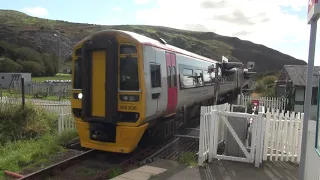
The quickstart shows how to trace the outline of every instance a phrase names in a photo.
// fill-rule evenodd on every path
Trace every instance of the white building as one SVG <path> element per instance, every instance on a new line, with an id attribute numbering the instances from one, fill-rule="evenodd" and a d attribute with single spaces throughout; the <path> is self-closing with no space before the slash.
<path id="1" fill-rule="evenodd" d="M 7 89 L 11 87 L 15 87 L 16 85 L 21 83 L 21 78 L 24 78 L 24 81 L 25 85 L 31 84 L 32 82 L 31 73 L 0 73 L 0 87 L 4 89 Z"/>
<path id="2" fill-rule="evenodd" d="M 276 82 L 276 95 L 279 97 L 284 96 L 289 98 L 289 107 L 291 106 L 293 111 L 298 112 L 304 112 L 304 105 L 306 81 L 307 65 L 285 65 L 279 77 Z M 313 85 L 312 92 L 311 105 L 310 114 L 310 118 L 314 120 L 316 119 L 317 107 L 317 100 L 318 86 L 320 71 L 320 66 L 315 66 L 314 69 Z"/>

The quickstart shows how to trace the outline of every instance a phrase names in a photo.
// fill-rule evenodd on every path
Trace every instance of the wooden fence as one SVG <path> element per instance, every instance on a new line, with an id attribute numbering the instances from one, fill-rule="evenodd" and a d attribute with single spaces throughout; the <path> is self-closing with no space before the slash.
<path id="1" fill-rule="evenodd" d="M 237 104 L 240 105 L 247 106 L 247 104 L 252 102 L 252 100 L 258 100 L 259 102 L 259 106 L 263 106 L 267 109 L 273 109 L 286 110 L 286 107 L 288 103 L 288 99 L 286 98 L 267 97 L 258 97 L 246 96 L 242 94 L 239 94 L 237 100 Z"/>
<path id="2" fill-rule="evenodd" d="M 302 133 L 302 125 L 303 113 L 299 113 L 291 112 L 282 110 L 282 111 L 272 109 L 271 111 L 267 109 L 264 126 L 265 124 L 264 143 L 263 156 L 263 160 L 277 161 L 279 160 L 283 161 L 300 162 L 300 153 Z"/>
<path id="3" fill-rule="evenodd" d="M 71 103 L 69 100 L 65 101 L 54 101 L 35 99 L 25 99 L 26 104 L 27 103 L 31 103 L 37 107 L 43 108 L 44 109 L 50 112 L 61 114 L 59 113 L 70 113 L 71 111 Z M 12 104 L 21 104 L 22 102 L 23 101 L 19 98 L 15 98 L 3 97 L 1 98 L 0 99 L 0 103 L 4 105 L 9 103 Z"/>
<path id="4" fill-rule="evenodd" d="M 75 125 L 74 119 L 71 113 L 67 113 L 63 114 L 62 113 L 59 115 L 58 124 L 58 132 L 59 134 L 63 132 L 63 131 L 74 130 L 76 128 Z"/>

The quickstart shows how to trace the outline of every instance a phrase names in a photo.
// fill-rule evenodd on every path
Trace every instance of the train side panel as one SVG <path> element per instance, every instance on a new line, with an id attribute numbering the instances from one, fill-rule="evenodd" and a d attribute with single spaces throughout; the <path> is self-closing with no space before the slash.
<path id="1" fill-rule="evenodd" d="M 152 80 L 154 81 L 151 76 L 154 76 L 152 72 L 150 72 L 154 70 L 153 68 L 157 67 L 158 64 L 156 63 L 155 52 L 154 47 L 148 46 L 141 46 L 143 47 L 143 51 L 144 63 L 143 61 L 144 67 L 144 75 L 146 91 L 145 94 L 146 103 L 148 104 L 145 108 L 146 113 L 146 117 L 150 117 L 155 115 L 157 113 L 158 103 L 157 99 L 153 99 L 152 96 L 152 94 L 158 92 L 159 90 L 159 88 L 151 87 L 155 85 L 153 83 L 152 85 Z"/>
<path id="2" fill-rule="evenodd" d="M 143 46 L 144 58 L 144 75 L 146 90 L 146 118 L 145 122 L 156 119 L 157 118 L 166 115 L 168 100 L 168 88 L 166 62 L 165 51 L 161 49 L 146 45 Z"/>
<path id="3" fill-rule="evenodd" d="M 213 64 L 180 54 L 177 54 L 178 74 L 179 82 L 178 104 L 177 108 L 181 108 L 185 105 L 190 106 L 195 103 L 198 103 L 208 99 L 213 98 L 214 90 L 214 85 L 212 84 L 205 86 L 203 80 L 199 78 L 195 80 L 192 76 L 200 76 L 200 73 L 206 76 L 212 76 L 207 73 L 207 67 Z"/>

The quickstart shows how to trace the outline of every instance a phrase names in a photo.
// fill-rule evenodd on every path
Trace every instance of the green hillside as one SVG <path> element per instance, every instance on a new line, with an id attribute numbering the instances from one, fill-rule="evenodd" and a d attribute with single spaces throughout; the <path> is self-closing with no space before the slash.
<path id="1" fill-rule="evenodd" d="M 306 62 L 294 58 L 290 56 L 262 45 L 257 44 L 234 37 L 228 37 L 209 32 L 196 32 L 157 26 L 125 25 L 104 26 L 100 25 L 75 23 L 37 18 L 29 16 L 20 12 L 9 10 L 0 10 L 0 44 L 5 50 L 5 54 L 0 55 L 5 57 L 0 62 L 0 72 L 21 71 L 32 72 L 34 76 L 52 76 L 60 70 L 66 67 L 70 67 L 71 58 L 70 58 L 73 46 L 83 38 L 91 33 L 102 30 L 111 29 L 127 30 L 142 34 L 152 38 L 160 37 L 166 40 L 170 44 L 207 57 L 221 60 L 222 55 L 226 56 L 231 61 L 240 61 L 244 63 L 248 61 L 252 61 L 256 62 L 256 71 L 261 73 L 279 71 L 286 64 L 306 64 Z M 61 57 L 61 65 L 59 68 L 59 57 Z"/>

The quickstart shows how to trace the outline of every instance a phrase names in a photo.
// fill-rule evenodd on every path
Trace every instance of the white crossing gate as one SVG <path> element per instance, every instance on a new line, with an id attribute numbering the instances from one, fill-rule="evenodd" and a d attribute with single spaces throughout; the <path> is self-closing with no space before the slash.
<path id="1" fill-rule="evenodd" d="M 262 142 L 263 138 L 262 129 L 262 119 L 263 114 L 259 112 L 259 115 L 235 112 L 230 112 L 230 107 L 227 111 L 211 107 L 201 107 L 200 131 L 199 148 L 198 163 L 201 167 L 205 161 L 212 162 L 213 158 L 220 159 L 242 162 L 252 163 L 255 162 L 255 166 L 258 167 L 262 161 Z M 222 141 L 226 142 L 226 134 L 228 130 L 244 155 L 244 157 L 238 157 L 234 155 L 220 154 L 217 153 L 218 149 L 218 144 Z M 252 125 L 251 138 L 246 137 L 246 139 L 240 139 L 234 128 L 229 121 L 230 117 L 236 118 L 240 118 L 245 119 L 245 123 L 249 123 L 251 118 Z M 233 141 L 229 141 L 229 143 L 233 143 Z"/>
<path id="2" fill-rule="evenodd" d="M 228 104 L 221 104 L 223 105 L 207 106 L 202 106 L 201 108 L 200 127 L 199 142 L 199 146 L 198 161 L 202 163 L 199 164 L 201 165 L 208 159 L 209 151 L 209 132 L 213 130 L 210 130 L 210 126 L 212 121 L 211 115 L 212 115 L 213 110 L 217 109 L 225 111 L 230 111 L 230 105 Z M 221 132 L 219 138 L 220 142 L 221 141 L 223 136 L 223 132 Z M 223 129 L 223 127 L 220 128 Z"/>

